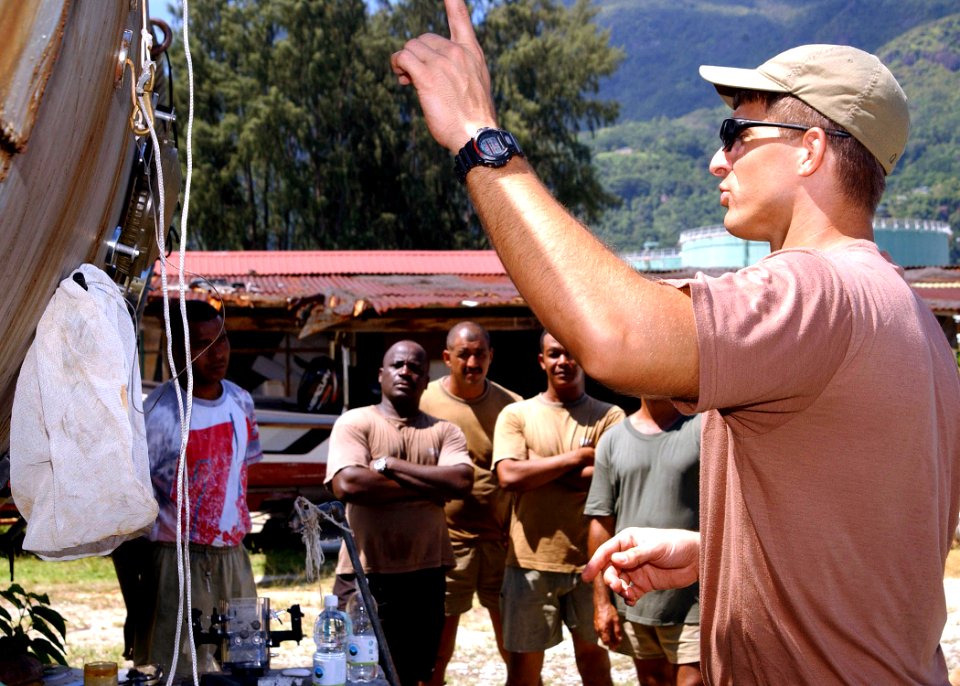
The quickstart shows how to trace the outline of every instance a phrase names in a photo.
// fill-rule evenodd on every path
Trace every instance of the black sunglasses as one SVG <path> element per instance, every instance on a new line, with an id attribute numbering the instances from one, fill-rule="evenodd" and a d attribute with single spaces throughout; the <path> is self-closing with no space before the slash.
<path id="1" fill-rule="evenodd" d="M 733 118 L 729 118 L 722 121 L 719 134 L 725 151 L 729 152 L 741 133 L 745 130 L 752 127 L 771 127 L 784 128 L 805 131 L 815 127 L 796 124 Z M 848 132 L 835 129 L 824 128 L 825 133 L 842 137 L 851 137 Z"/>

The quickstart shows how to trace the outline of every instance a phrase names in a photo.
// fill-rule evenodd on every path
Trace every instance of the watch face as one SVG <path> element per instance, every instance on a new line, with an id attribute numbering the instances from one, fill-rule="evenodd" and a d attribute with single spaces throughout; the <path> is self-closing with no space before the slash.
<path id="1" fill-rule="evenodd" d="M 507 149 L 498 130 L 483 133 L 477 137 L 476 142 L 477 147 L 483 156 L 498 157 L 506 153 Z"/>

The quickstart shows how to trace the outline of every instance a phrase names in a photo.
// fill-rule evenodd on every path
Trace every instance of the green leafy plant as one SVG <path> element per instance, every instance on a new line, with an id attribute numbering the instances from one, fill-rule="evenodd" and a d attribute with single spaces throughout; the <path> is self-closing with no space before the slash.
<path id="1" fill-rule="evenodd" d="M 0 592 L 0 596 L 15 608 L 13 613 L 0 604 L 0 657 L 23 655 L 32 655 L 45 664 L 57 663 L 66 665 L 65 646 L 66 622 L 62 615 L 50 607 L 50 600 L 47 594 L 39 594 L 27 592 L 17 583 Z"/>

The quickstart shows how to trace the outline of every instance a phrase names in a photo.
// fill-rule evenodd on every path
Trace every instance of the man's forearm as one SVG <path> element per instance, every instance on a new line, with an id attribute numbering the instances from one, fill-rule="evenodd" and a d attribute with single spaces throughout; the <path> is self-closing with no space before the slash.
<path id="1" fill-rule="evenodd" d="M 572 451 L 549 457 L 540 457 L 534 456 L 530 459 L 506 459 L 498 462 L 495 468 L 499 482 L 502 488 L 513 491 L 524 491 L 534 489 L 561 478 L 572 470 L 580 470 L 587 462 L 582 455 L 584 451 L 593 449 L 579 448 Z M 588 464 L 593 464 L 591 459 Z"/>
<path id="2" fill-rule="evenodd" d="M 473 466 L 464 464 L 445 466 L 417 464 L 395 458 L 387 458 L 385 476 L 403 487 L 417 492 L 428 498 L 449 500 L 464 497 L 469 493 L 473 480 Z"/>
<path id="3" fill-rule="evenodd" d="M 585 492 L 589 490 L 594 470 L 594 465 L 587 465 L 579 468 L 573 469 L 559 477 L 558 481 L 572 490 Z"/>
<path id="4" fill-rule="evenodd" d="M 591 376 L 610 386 L 637 394 L 695 398 L 698 390 L 698 353 L 691 298 L 674 287 L 646 280 L 613 254 L 555 200 L 524 159 L 516 158 L 500 169 L 477 167 L 467 177 L 471 199 L 482 223 L 514 283 L 539 318 L 573 354 Z"/>
<path id="5" fill-rule="evenodd" d="M 388 503 L 416 500 L 424 498 L 421 494 L 403 486 L 383 475 L 364 467 L 353 466 L 340 470 L 331 482 L 331 489 L 336 498 L 344 502 L 365 505 L 380 505 Z"/>
<path id="6" fill-rule="evenodd" d="M 598 548 L 613 536 L 615 529 L 615 518 L 611 516 L 593 516 L 590 520 L 588 527 L 587 545 L 588 555 L 592 557 Z M 609 589 L 604 582 L 602 575 L 593 579 L 594 599 L 595 608 L 602 609 L 612 605 Z"/>

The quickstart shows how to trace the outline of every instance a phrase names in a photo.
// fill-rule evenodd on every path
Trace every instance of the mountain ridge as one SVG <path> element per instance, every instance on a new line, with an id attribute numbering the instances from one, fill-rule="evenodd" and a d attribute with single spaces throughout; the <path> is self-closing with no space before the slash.
<path id="1" fill-rule="evenodd" d="M 949 222 L 956 236 L 960 227 L 960 11 L 920 21 L 935 9 L 942 10 L 944 3 L 904 2 L 902 12 L 913 11 L 915 16 L 896 27 L 848 27 L 846 41 L 841 31 L 847 22 L 871 23 L 852 12 L 863 3 L 842 3 L 826 0 L 795 8 L 789 17 L 779 3 L 760 1 L 721 6 L 729 14 L 751 5 L 763 8 L 741 16 L 741 25 L 765 23 L 773 27 L 760 54 L 755 43 L 714 59 L 700 59 L 698 51 L 689 51 L 668 68 L 647 70 L 655 76 L 641 86 L 611 91 L 613 80 L 626 74 L 639 53 L 629 54 L 615 76 L 601 86 L 601 96 L 622 102 L 619 124 L 582 136 L 592 151 L 602 186 L 621 200 L 621 206 L 608 210 L 595 228 L 599 237 L 617 248 L 634 250 L 652 242 L 672 246 L 681 230 L 721 222 L 723 213 L 716 200 L 716 182 L 707 171 L 707 161 L 718 146 L 717 127 L 728 111 L 720 102 L 714 89 L 697 75 L 699 63 L 752 67 L 784 49 L 807 42 L 845 42 L 877 54 L 898 78 L 907 95 L 911 116 L 911 133 L 904 156 L 891 176 L 877 216 L 929 219 Z M 622 34 L 627 19 L 616 20 L 617 7 L 630 5 L 625 14 L 637 17 L 637 7 L 658 6 L 663 16 L 667 3 L 656 0 L 604 0 L 596 4 L 603 9 L 596 20 L 602 27 L 612 20 Z M 801 27 L 812 5 L 822 8 L 851 5 L 833 13 L 834 20 L 804 34 L 783 29 L 789 22 Z M 681 2 L 675 3 L 682 11 L 711 3 Z M 644 110 L 631 109 L 640 95 L 647 98 Z M 705 20 L 701 16 L 689 32 L 701 31 Z M 666 32 L 660 37 L 663 44 L 676 40 Z M 953 243 L 953 261 L 960 257 L 957 242 Z M 650 106 L 667 103 L 656 116 Z M 668 82 L 671 77 L 679 80 L 672 88 Z M 887 36 L 905 25 L 904 31 Z M 887 39 L 875 45 L 870 41 Z M 681 69 L 688 75 L 680 79 Z"/>

